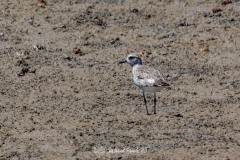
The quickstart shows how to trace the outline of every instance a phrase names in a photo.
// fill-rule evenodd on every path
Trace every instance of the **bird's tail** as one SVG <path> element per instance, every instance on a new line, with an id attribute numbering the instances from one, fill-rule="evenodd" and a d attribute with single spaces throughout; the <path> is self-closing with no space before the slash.
<path id="1" fill-rule="evenodd" d="M 163 85 L 166 89 L 171 90 L 172 89 L 170 85 L 168 83 L 164 82 L 163 84 L 162 82 L 162 87 Z"/>
<path id="2" fill-rule="evenodd" d="M 155 80 L 154 85 L 155 86 L 161 86 L 165 87 L 165 88 L 170 90 L 171 88 L 171 87 L 166 81 L 162 79 L 157 79 L 159 80 Z"/>

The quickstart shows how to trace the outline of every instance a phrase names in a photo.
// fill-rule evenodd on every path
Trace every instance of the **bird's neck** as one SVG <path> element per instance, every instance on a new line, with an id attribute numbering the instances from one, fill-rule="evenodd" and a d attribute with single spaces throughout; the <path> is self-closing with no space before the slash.
<path id="1" fill-rule="evenodd" d="M 140 64 L 136 64 L 132 66 L 132 68 L 133 70 L 139 67 L 140 66 L 142 65 Z"/>
<path id="2" fill-rule="evenodd" d="M 142 65 L 142 63 L 138 63 L 136 64 L 135 64 L 131 67 L 134 67 Z"/>

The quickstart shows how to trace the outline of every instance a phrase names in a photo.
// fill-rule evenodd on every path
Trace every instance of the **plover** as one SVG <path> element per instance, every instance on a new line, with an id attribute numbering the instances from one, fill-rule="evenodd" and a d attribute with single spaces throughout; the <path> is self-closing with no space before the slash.
<path id="1" fill-rule="evenodd" d="M 153 111 L 155 115 L 156 113 L 156 92 L 158 92 L 162 90 L 164 88 L 171 89 L 170 85 L 166 82 L 160 72 L 157 70 L 148 66 L 142 65 L 142 59 L 138 56 L 134 54 L 129 54 L 131 55 L 128 55 L 126 60 L 118 62 L 120 63 L 118 64 L 126 63 L 130 64 L 132 67 L 132 72 L 133 80 L 134 84 L 138 86 L 141 89 L 142 93 L 142 94 L 146 108 L 147 113 L 149 116 L 145 94 L 145 92 L 153 92 L 154 94 L 154 102 Z"/>

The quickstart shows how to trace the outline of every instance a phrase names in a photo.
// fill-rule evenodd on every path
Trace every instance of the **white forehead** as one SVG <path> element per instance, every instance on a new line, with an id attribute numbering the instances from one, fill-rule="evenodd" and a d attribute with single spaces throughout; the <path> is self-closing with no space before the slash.
<path id="1" fill-rule="evenodd" d="M 138 55 L 134 54 L 129 54 L 127 57 L 127 58 L 132 57 L 140 57 Z"/>

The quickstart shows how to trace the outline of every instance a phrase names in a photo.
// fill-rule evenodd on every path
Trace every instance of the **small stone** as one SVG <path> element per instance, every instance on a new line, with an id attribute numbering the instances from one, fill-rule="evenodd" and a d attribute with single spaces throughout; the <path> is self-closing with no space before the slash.
<path id="1" fill-rule="evenodd" d="M 212 9 L 213 14 L 214 13 L 221 12 L 223 10 L 221 8 L 217 7 L 216 7 Z"/>
<path id="2" fill-rule="evenodd" d="M 138 13 L 139 11 L 139 9 L 135 8 L 131 9 L 130 11 L 134 13 Z"/>
<path id="3" fill-rule="evenodd" d="M 37 0 L 37 6 L 40 7 L 44 8 L 47 4 L 47 1 L 45 0 Z"/>
<path id="4" fill-rule="evenodd" d="M 23 76 L 30 70 L 28 68 L 24 67 L 23 67 L 17 75 L 19 76 Z"/>
<path id="5" fill-rule="evenodd" d="M 224 5 L 231 4 L 232 2 L 232 0 L 221 0 L 221 4 Z"/>

